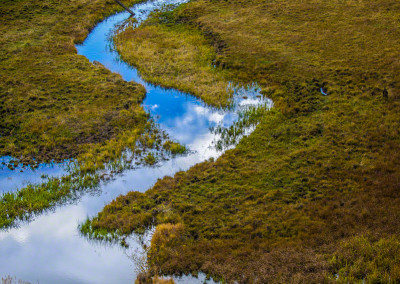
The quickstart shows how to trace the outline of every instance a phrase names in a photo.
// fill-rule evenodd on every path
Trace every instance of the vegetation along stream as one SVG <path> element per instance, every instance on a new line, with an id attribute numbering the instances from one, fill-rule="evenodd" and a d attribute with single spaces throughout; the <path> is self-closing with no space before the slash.
<path id="1" fill-rule="evenodd" d="M 223 129 L 228 129 L 243 117 L 243 113 L 255 107 L 270 108 L 273 103 L 259 94 L 260 90 L 256 84 L 243 87 L 236 87 L 232 84 L 226 85 L 226 91 L 233 95 L 230 108 L 216 108 L 189 94 L 173 89 L 167 89 L 148 83 L 141 78 L 137 70 L 121 60 L 113 46 L 112 35 L 130 17 L 126 11 L 111 16 L 97 24 L 83 43 L 76 46 L 79 54 L 88 58 L 90 62 L 119 74 L 127 81 L 134 81 L 143 85 L 147 92 L 142 105 L 150 114 L 157 126 L 188 149 L 187 154 L 172 156 L 167 159 L 154 159 L 155 165 L 136 166 L 110 178 L 104 179 L 96 186 L 84 191 L 80 196 L 29 220 L 0 232 L 0 271 L 2 275 L 11 275 L 27 281 L 46 283 L 125 283 L 134 281 L 136 272 L 131 256 L 141 250 L 140 243 L 149 239 L 149 234 L 140 237 L 134 234 L 127 240 L 129 247 L 124 249 L 118 244 L 101 243 L 89 240 L 79 234 L 78 227 L 88 217 L 95 216 L 104 206 L 120 195 L 132 190 L 143 192 L 152 186 L 159 179 L 167 175 L 174 175 L 177 171 L 186 170 L 200 162 L 219 157 L 225 149 L 232 147 L 242 136 L 250 133 L 256 124 L 247 125 L 227 143 L 219 139 L 225 138 Z M 0 169 L 0 192 L 4 194 L 14 192 L 27 185 L 45 182 L 48 178 L 68 175 L 75 160 L 67 160 L 62 163 L 40 163 L 36 169 L 17 167 L 13 170 L 6 166 L 13 157 L 3 156 L 1 161 L 3 165 Z M 165 4 L 180 4 L 186 1 L 174 0 L 169 1 L 159 0 L 134 5 L 132 9 L 136 16 L 138 25 L 146 19 L 152 10 L 161 8 Z M 198 279 L 183 276 L 174 280 L 185 282 L 204 281 L 205 275 L 200 274 Z M 149 152 L 150 157 L 157 158 L 157 151 Z M 103 176 L 109 174 L 105 169 Z"/>

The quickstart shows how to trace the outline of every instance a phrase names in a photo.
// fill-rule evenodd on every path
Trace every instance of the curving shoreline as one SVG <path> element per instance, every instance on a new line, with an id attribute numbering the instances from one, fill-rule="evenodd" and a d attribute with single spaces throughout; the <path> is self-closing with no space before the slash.
<path id="1" fill-rule="evenodd" d="M 220 125 L 227 127 L 239 118 L 235 110 L 221 110 L 208 106 L 199 99 L 173 89 L 167 89 L 144 82 L 136 70 L 120 60 L 118 53 L 109 48 L 109 33 L 115 26 L 126 18 L 125 11 L 112 16 L 97 24 L 82 45 L 77 45 L 78 54 L 87 56 L 90 61 L 97 61 L 112 71 L 118 73 L 127 81 L 133 80 L 144 85 L 148 93 L 142 104 L 156 120 L 159 126 L 192 150 L 189 155 L 182 157 L 175 157 L 168 161 L 164 161 L 157 167 L 146 167 L 127 171 L 113 180 L 103 182 L 89 194 L 83 194 L 82 198 L 72 204 L 58 207 L 52 212 L 37 216 L 33 222 L 20 224 L 20 228 L 13 228 L 0 233 L 0 263 L 6 263 L 2 268 L 3 272 L 28 280 L 38 279 L 42 283 L 50 282 L 56 276 L 59 283 L 82 280 L 83 278 L 96 275 L 97 283 L 110 281 L 104 273 L 112 271 L 121 277 L 121 282 L 134 278 L 132 274 L 131 261 L 126 255 L 138 248 L 134 234 L 127 240 L 130 245 L 129 252 L 117 246 L 105 246 L 90 242 L 78 235 L 77 227 L 86 217 L 95 215 L 107 204 L 118 196 L 133 190 L 144 191 L 151 187 L 158 179 L 175 173 L 180 170 L 185 170 L 202 161 L 220 156 L 222 153 L 211 147 L 215 137 L 215 133 L 210 132 L 210 127 Z M 135 5 L 133 9 L 142 10 L 137 14 L 146 17 L 152 7 L 156 7 L 154 1 Z M 257 86 L 246 91 L 252 93 L 238 105 L 254 104 L 254 100 L 259 103 Z M 46 257 L 55 251 L 60 252 L 49 265 Z M 13 249 L 13 258 L 10 260 L 5 250 Z M 96 262 L 96 266 L 88 265 L 98 259 L 100 253 L 102 261 Z M 118 265 L 113 265 L 111 259 L 118 259 Z M 36 265 L 32 266 L 23 263 L 35 261 Z M 66 268 L 60 268 L 61 263 L 67 263 Z M 164 4 L 163 0 L 155 3 Z M 87 257 L 82 260 L 82 253 Z M 239 89 L 239 93 L 245 89 Z"/>

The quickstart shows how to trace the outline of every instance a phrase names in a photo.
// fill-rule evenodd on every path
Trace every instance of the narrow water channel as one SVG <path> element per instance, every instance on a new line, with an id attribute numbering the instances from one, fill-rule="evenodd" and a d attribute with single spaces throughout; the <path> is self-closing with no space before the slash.
<path id="1" fill-rule="evenodd" d="M 98 188 L 86 193 L 79 199 L 40 215 L 28 223 L 22 223 L 19 227 L 0 232 L 0 278 L 9 275 L 26 281 L 44 283 L 133 283 L 135 278 L 134 263 L 129 256 L 137 251 L 136 236 L 131 236 L 129 249 L 124 249 L 117 245 L 103 244 L 90 241 L 78 234 L 78 225 L 88 217 L 96 215 L 107 204 L 118 196 L 132 190 L 146 191 L 160 178 L 173 174 L 180 170 L 186 170 L 196 164 L 212 157 L 216 158 L 223 153 L 212 146 L 216 135 L 209 128 L 218 125 L 229 126 L 238 119 L 237 109 L 244 105 L 271 104 L 269 100 L 262 98 L 256 86 L 236 89 L 236 107 L 230 111 L 212 108 L 193 96 L 173 89 L 167 89 L 147 83 L 141 78 L 136 69 L 121 61 L 117 52 L 112 48 L 111 35 L 118 25 L 124 22 L 130 16 L 126 11 L 109 17 L 97 25 L 91 32 L 82 45 L 77 45 L 78 54 L 87 57 L 91 62 L 97 61 L 113 72 L 119 73 L 125 80 L 137 82 L 145 86 L 147 93 L 143 106 L 161 127 L 174 139 L 185 145 L 192 151 L 187 155 L 173 158 L 167 161 L 162 161 L 157 167 L 143 167 L 133 170 L 127 170 L 113 180 L 101 183 Z M 14 191 L 30 182 L 35 184 L 48 176 L 59 176 L 65 174 L 68 162 L 57 164 L 42 164 L 39 169 L 13 170 L 0 166 L 0 192 Z M 146 19 L 150 12 L 166 4 L 179 4 L 185 2 L 181 0 L 158 0 L 135 5 L 132 9 L 137 16 L 139 23 Z M 177 282 L 188 283 L 203 283 L 205 276 L 201 274 L 198 279 L 191 277 L 176 278 Z M 11 157 L 1 157 L 5 161 Z"/>

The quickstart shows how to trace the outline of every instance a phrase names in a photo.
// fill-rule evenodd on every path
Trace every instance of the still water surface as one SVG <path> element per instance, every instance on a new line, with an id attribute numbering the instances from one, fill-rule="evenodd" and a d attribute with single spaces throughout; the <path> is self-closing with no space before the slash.
<path id="1" fill-rule="evenodd" d="M 160 178 L 173 174 L 180 170 L 186 170 L 196 164 L 212 157 L 216 158 L 223 153 L 212 146 L 216 137 L 209 128 L 218 125 L 228 126 L 238 119 L 237 111 L 245 105 L 272 104 L 269 100 L 261 98 L 258 89 L 255 85 L 236 89 L 235 109 L 223 110 L 210 107 L 197 98 L 174 89 L 167 89 L 147 83 L 141 78 L 136 69 L 121 61 L 110 40 L 114 30 L 130 16 L 127 12 L 122 12 L 106 18 L 94 28 L 82 45 L 76 45 L 78 54 L 87 57 L 91 62 L 97 61 L 113 72 L 118 73 L 127 81 L 135 81 L 145 86 L 147 93 L 143 106 L 163 129 L 174 139 L 185 145 L 191 150 L 190 154 L 163 161 L 156 167 L 143 167 L 133 170 L 127 170 L 110 181 L 102 182 L 98 188 L 86 193 L 79 199 L 38 216 L 32 221 L 6 231 L 0 231 L 0 278 L 9 275 L 28 281 L 43 283 L 133 283 L 136 275 L 134 264 L 130 256 L 140 248 L 135 235 L 131 236 L 128 250 L 116 245 L 103 244 L 90 241 L 79 235 L 77 226 L 89 216 L 95 216 L 107 204 L 118 196 L 132 190 L 145 192 Z M 38 169 L 12 170 L 0 165 L 0 192 L 14 191 L 30 182 L 35 183 L 42 181 L 48 176 L 60 176 L 66 173 L 69 161 L 64 163 L 41 164 Z M 146 19 L 150 12 L 166 4 L 182 4 L 185 0 L 158 0 L 135 5 L 132 9 L 137 16 L 139 23 Z M 187 276 L 174 279 L 179 283 L 203 283 L 205 276 L 201 273 L 198 278 Z M 11 157 L 2 157 L 4 162 Z M 245 95 L 246 99 L 241 98 Z"/>

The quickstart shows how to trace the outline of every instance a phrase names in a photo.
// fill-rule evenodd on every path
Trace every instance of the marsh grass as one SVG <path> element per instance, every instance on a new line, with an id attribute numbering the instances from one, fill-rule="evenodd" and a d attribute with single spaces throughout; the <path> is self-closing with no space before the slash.
<path id="1" fill-rule="evenodd" d="M 74 43 L 82 42 L 96 22 L 121 8 L 112 1 L 90 1 L 84 0 L 63 2 L 50 0 L 38 1 L 2 1 L 0 5 L 1 9 L 0 31 L 2 35 L 0 41 L 0 156 L 12 156 L 25 165 L 34 165 L 41 162 L 60 161 L 86 153 L 95 144 L 101 144 L 116 137 L 123 132 L 138 128 L 146 122 L 146 115 L 139 106 L 145 95 L 145 89 L 138 84 L 126 82 L 118 75 L 110 72 L 103 67 L 91 64 L 86 58 L 77 55 Z M 125 1 L 125 4 L 132 4 L 138 1 Z"/>
<path id="2" fill-rule="evenodd" d="M 330 261 L 333 265 L 339 283 L 395 283 L 400 276 L 400 241 L 394 237 L 375 240 L 370 237 L 360 236 L 349 239 L 343 242 L 338 250 Z"/>
<path id="3" fill-rule="evenodd" d="M 125 132 L 121 134 L 118 140 L 110 140 L 102 145 L 94 145 L 90 151 L 78 157 L 75 161 L 70 163 L 66 175 L 59 178 L 47 178 L 43 183 L 37 184 L 31 184 L 14 192 L 6 192 L 0 195 L 0 228 L 5 228 L 15 226 L 21 221 L 29 221 L 38 214 L 55 206 L 79 199 L 81 195 L 93 190 L 97 190 L 101 181 L 106 181 L 113 178 L 125 170 L 147 165 L 154 166 L 162 159 L 164 160 L 174 156 L 186 153 L 186 147 L 176 142 L 172 141 L 164 131 L 159 130 L 158 126 L 150 119 L 144 127 L 144 132 L 140 133 L 137 129 L 130 132 Z M 104 239 L 109 239 L 108 234 Z M 170 147 L 165 147 L 165 145 L 170 145 Z"/>
<path id="4" fill-rule="evenodd" d="M 188 150 L 186 146 L 172 141 L 171 140 L 168 140 L 163 144 L 163 148 L 171 152 L 173 155 L 182 154 L 186 153 Z"/>
<path id="5" fill-rule="evenodd" d="M 44 178 L 43 183 L 29 185 L 13 193 L 4 193 L 0 198 L 0 227 L 14 226 L 20 220 L 30 220 L 32 216 L 50 208 L 76 198 L 82 193 L 97 187 L 100 181 L 111 178 L 125 169 L 142 165 L 151 150 L 162 152 L 157 154 L 157 159 L 165 159 L 172 153 L 183 154 L 183 147 L 171 141 L 169 150 L 162 147 L 167 138 L 160 132 L 140 105 L 145 95 L 145 89 L 136 83 L 124 81 L 119 75 L 110 72 L 100 64 L 92 64 L 85 58 L 76 54 L 75 44 L 83 41 L 92 27 L 104 17 L 121 9 L 114 1 L 88 1 L 84 0 L 62 2 L 50 0 L 40 1 L 1 1 L 0 50 L 0 156 L 10 155 L 15 158 L 6 166 L 14 168 L 21 164 L 34 168 L 41 162 L 57 162 L 72 158 L 75 161 L 67 176 L 60 178 Z M 156 164 L 156 160 L 147 159 L 147 163 Z M 128 5 L 139 1 L 123 1 Z"/>
<path id="6" fill-rule="evenodd" d="M 221 1 L 197 0 L 181 6 L 176 10 L 160 14 L 136 30 L 128 29 L 117 36 L 117 47 L 127 61 L 135 64 L 151 77 L 165 71 L 172 79 L 165 83 L 194 92 L 195 87 L 209 82 L 185 80 L 177 71 L 188 62 L 193 73 L 202 74 L 195 60 L 197 52 L 190 52 L 192 59 L 170 55 L 168 48 L 174 49 L 171 53 L 196 49 L 197 44 L 190 41 L 190 34 L 203 37 L 203 42 L 213 48 L 212 64 L 217 68 L 207 69 L 211 77 L 214 71 L 237 82 L 258 82 L 266 96 L 273 99 L 275 109 L 262 114 L 254 132 L 241 140 L 236 148 L 228 151 L 217 160 L 208 161 L 158 181 L 153 188 L 144 193 L 131 192 L 114 200 L 90 221 L 92 228 L 126 235 L 156 224 L 183 224 L 185 236 L 177 243 L 154 245 L 154 251 L 163 251 L 162 258 L 153 257 L 152 268 L 167 274 L 203 271 L 229 283 L 327 283 L 336 281 L 335 274 L 339 274 L 339 282 L 395 283 L 399 281 L 397 247 L 400 233 L 399 158 L 400 133 L 399 98 L 400 2 L 394 0 L 326 1 L 322 0 L 306 1 L 280 0 L 276 1 L 242 0 Z M 139 51 L 147 60 L 135 59 L 132 50 Z"/>
<path id="7" fill-rule="evenodd" d="M 5 276 L 7 277 L 2 278 L 4 277 L 1 278 L 2 284 L 30 284 L 31 282 L 26 281 L 19 279 L 15 278 L 17 277 Z"/>
<path id="8" fill-rule="evenodd" d="M 217 150 L 220 151 L 227 149 L 231 146 L 235 145 L 248 133 L 250 129 L 254 129 L 261 120 L 267 110 L 268 112 L 270 107 L 265 104 L 264 105 L 254 106 L 250 106 L 238 111 L 238 120 L 234 122 L 231 126 L 225 127 L 221 124 L 214 127 L 210 128 L 211 132 L 217 137 L 213 142 Z"/>
<path id="9" fill-rule="evenodd" d="M 212 65 L 216 55 L 214 50 L 205 37 L 195 29 L 188 28 L 188 26 L 176 24 L 162 24 L 170 13 L 160 11 L 152 14 L 151 18 L 139 27 L 136 28 L 136 25 L 128 26 L 114 37 L 116 48 L 125 61 L 137 67 L 144 79 L 149 82 L 167 87 L 172 87 L 197 96 L 201 98 L 207 103 L 217 106 L 228 106 L 228 99 L 233 95 L 227 88 L 229 82 L 227 73 L 220 69 L 215 69 Z"/>

